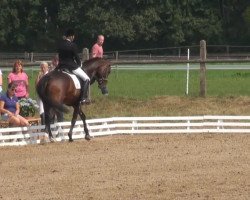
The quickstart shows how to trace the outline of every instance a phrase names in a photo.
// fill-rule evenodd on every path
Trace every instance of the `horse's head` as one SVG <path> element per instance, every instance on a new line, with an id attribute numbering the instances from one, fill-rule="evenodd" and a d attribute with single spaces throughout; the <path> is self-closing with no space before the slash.
<path id="1" fill-rule="evenodd" d="M 105 59 L 101 58 L 93 58 L 89 60 L 88 60 L 83 63 L 83 68 L 90 78 L 92 85 L 95 81 L 95 79 L 98 83 L 98 85 L 104 95 L 108 95 L 108 91 L 106 86 L 108 81 L 108 75 L 110 74 L 111 70 L 111 62 Z"/>

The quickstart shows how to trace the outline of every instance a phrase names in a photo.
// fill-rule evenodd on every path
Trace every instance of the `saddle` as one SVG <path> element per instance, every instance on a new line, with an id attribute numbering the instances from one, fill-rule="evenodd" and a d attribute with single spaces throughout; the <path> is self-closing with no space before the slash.
<path id="1" fill-rule="evenodd" d="M 69 70 L 60 70 L 61 72 L 66 74 L 71 78 L 74 83 L 76 89 L 81 89 L 84 83 L 84 81 L 76 75 L 74 74 Z"/>
<path id="2" fill-rule="evenodd" d="M 84 81 L 79 77 L 75 74 L 66 66 L 61 64 L 61 65 L 59 64 L 56 68 L 55 70 L 60 71 L 63 73 L 65 73 L 69 76 L 70 76 L 75 85 L 76 90 L 77 89 L 80 89 L 81 93 L 80 94 L 80 100 L 81 104 L 89 104 L 90 102 L 89 95 L 89 91 L 90 81 L 88 80 Z M 85 72 L 87 71 L 85 70 L 84 70 Z"/>
<path id="3" fill-rule="evenodd" d="M 71 70 L 65 69 L 60 69 L 61 72 L 66 74 L 71 78 L 75 85 L 76 90 L 77 89 L 80 89 L 81 93 L 80 91 L 80 99 L 81 103 L 88 104 L 90 103 L 90 100 L 88 99 L 89 85 L 89 81 L 84 81 L 79 77 L 72 72 Z M 82 88 L 84 89 L 81 89 Z"/>

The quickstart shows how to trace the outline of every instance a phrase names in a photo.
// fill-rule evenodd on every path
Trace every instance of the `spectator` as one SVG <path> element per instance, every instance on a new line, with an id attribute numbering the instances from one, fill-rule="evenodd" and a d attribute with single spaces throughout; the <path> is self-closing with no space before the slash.
<path id="1" fill-rule="evenodd" d="M 49 71 L 51 71 L 55 69 L 58 65 L 59 61 L 58 55 L 56 55 L 52 60 L 50 66 L 49 67 Z"/>
<path id="2" fill-rule="evenodd" d="M 93 58 L 97 57 L 102 58 L 103 56 L 103 46 L 102 48 L 104 41 L 104 36 L 102 35 L 98 35 L 97 40 L 97 41 L 93 46 L 91 50 L 91 58 Z"/>
<path id="3" fill-rule="evenodd" d="M 12 72 L 8 75 L 8 83 L 15 83 L 16 87 L 16 89 L 15 94 L 18 99 L 24 98 L 28 98 L 29 97 L 28 86 L 28 76 L 23 70 L 23 66 L 21 61 L 19 60 L 17 60 L 14 64 Z"/>
<path id="4" fill-rule="evenodd" d="M 42 62 L 40 65 L 40 73 L 39 71 L 35 84 L 36 82 L 36 86 L 37 84 L 42 77 L 43 76 L 49 72 L 49 67 L 47 62 Z M 45 124 L 45 118 L 44 111 L 43 102 L 39 99 L 38 98 L 39 106 L 39 112 L 41 119 L 41 124 Z"/>
<path id="5" fill-rule="evenodd" d="M 18 102 L 18 98 L 15 95 L 15 91 L 17 88 L 13 81 L 12 82 L 8 84 L 7 92 L 6 93 L 1 95 L 0 100 L 0 112 L 2 116 L 2 120 L 8 121 L 10 125 L 15 126 L 30 126 L 30 125 L 27 119 L 26 119 L 20 115 L 19 114 L 20 110 L 20 106 Z"/>
<path id="6" fill-rule="evenodd" d="M 2 91 L 2 83 L 3 85 L 2 78 L 2 72 L 0 68 L 0 94 Z"/>
<path id="7" fill-rule="evenodd" d="M 47 62 L 41 62 L 40 66 L 40 70 L 36 79 L 36 82 L 35 82 L 37 86 L 38 81 L 42 78 L 41 77 L 43 76 L 49 72 L 49 67 Z"/>

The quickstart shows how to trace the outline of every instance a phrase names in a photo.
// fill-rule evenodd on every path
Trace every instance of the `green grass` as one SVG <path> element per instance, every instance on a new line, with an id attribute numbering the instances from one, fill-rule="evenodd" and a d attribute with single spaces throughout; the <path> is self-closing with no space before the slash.
<path id="1" fill-rule="evenodd" d="M 109 89 L 109 98 L 130 98 L 142 100 L 157 96 L 185 96 L 186 86 L 186 71 L 174 70 L 167 71 L 167 70 L 150 71 L 138 70 L 118 70 L 120 71 L 113 70 L 109 77 L 108 87 Z M 206 78 L 207 90 L 207 96 L 250 96 L 250 71 L 246 70 L 207 70 Z M 195 97 L 199 95 L 199 70 L 190 70 L 189 87 L 189 96 Z M 29 75 L 30 95 L 33 99 L 37 97 L 35 90 L 35 81 L 38 71 L 28 70 L 25 72 Z M 102 96 L 96 83 L 91 88 L 91 97 L 96 98 Z M 7 77 L 8 72 L 4 72 L 3 75 L 4 89 L 6 89 Z"/>
<path id="2" fill-rule="evenodd" d="M 117 75 L 115 72 L 111 74 L 108 87 L 109 87 L 110 95 L 116 97 L 123 97 L 143 99 L 148 98 L 155 96 L 170 95 L 183 95 L 185 92 L 185 71 L 144 71 L 140 71 L 119 71 Z"/>
<path id="3" fill-rule="evenodd" d="M 186 88 L 186 72 L 178 70 L 172 71 L 163 70 L 161 71 L 127 70 L 113 70 L 110 75 L 108 84 L 109 92 L 108 97 L 102 95 L 96 83 L 91 86 L 91 98 L 96 102 L 84 108 L 88 118 L 93 118 L 117 116 L 162 116 L 197 115 L 210 114 L 249 115 L 249 110 L 247 106 L 250 98 L 250 70 L 207 70 L 206 79 L 207 77 L 207 98 L 197 98 L 199 95 L 199 70 L 190 70 L 189 94 L 187 98 L 185 94 Z M 29 77 L 30 91 L 30 98 L 37 99 L 35 88 L 35 81 L 38 71 L 26 70 Z M 3 72 L 4 88 L 6 88 L 7 78 L 8 72 Z M 65 115 L 65 120 L 71 120 L 71 112 Z"/>
<path id="4" fill-rule="evenodd" d="M 114 72 L 110 75 L 108 85 L 111 98 L 112 97 L 125 97 L 139 99 L 145 99 L 156 96 L 162 96 L 166 95 L 171 96 L 184 96 L 186 91 L 186 71 L 134 71 L 119 71 L 118 73 Z M 233 70 L 208 70 L 206 76 L 207 92 L 207 96 L 246 96 L 250 95 L 250 71 L 244 70 L 245 71 Z M 199 70 L 190 70 L 189 87 L 189 96 L 199 96 L 200 85 L 199 74 Z M 98 96 L 96 89 L 92 87 L 93 96 Z"/>
<path id="5" fill-rule="evenodd" d="M 224 70 L 218 71 L 208 71 L 207 76 L 207 94 L 210 96 L 250 96 L 250 71 L 244 70 L 245 71 L 236 70 L 232 70 L 222 71 Z"/>

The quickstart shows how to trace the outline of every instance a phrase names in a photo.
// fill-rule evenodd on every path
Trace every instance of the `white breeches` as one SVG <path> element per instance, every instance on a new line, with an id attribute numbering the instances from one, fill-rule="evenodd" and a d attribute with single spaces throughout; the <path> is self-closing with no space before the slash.
<path id="1" fill-rule="evenodd" d="M 78 69 L 72 71 L 74 74 L 78 76 L 84 81 L 88 80 L 89 82 L 90 79 L 86 73 L 79 67 L 80 68 L 76 68 Z"/>

